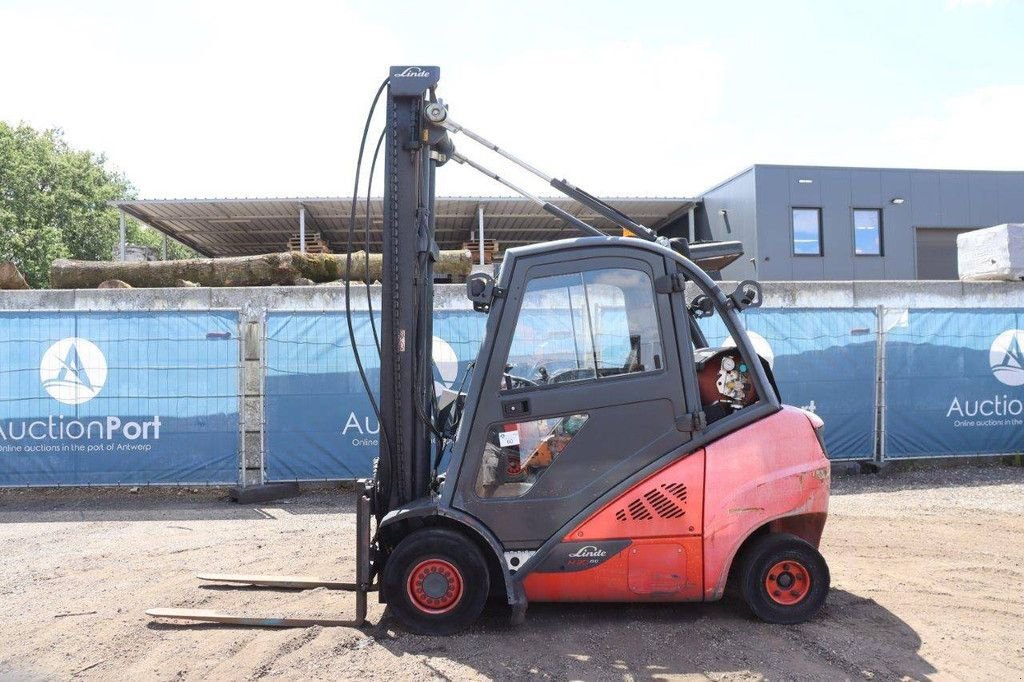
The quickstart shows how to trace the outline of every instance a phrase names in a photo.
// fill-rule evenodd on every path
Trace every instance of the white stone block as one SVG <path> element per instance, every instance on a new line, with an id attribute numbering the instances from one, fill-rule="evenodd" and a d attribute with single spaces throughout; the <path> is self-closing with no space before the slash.
<path id="1" fill-rule="evenodd" d="M 957 235 L 958 269 L 960 280 L 971 281 L 998 280 L 1004 281 L 1024 280 L 1024 223 L 1011 223 L 991 227 Z"/>

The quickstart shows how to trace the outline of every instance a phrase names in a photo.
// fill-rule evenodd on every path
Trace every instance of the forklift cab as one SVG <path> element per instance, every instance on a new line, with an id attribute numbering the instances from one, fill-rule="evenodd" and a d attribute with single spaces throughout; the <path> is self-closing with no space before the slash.
<path id="1" fill-rule="evenodd" d="M 748 387 L 716 424 L 716 431 L 727 429 L 747 410 L 778 410 L 778 400 L 759 361 L 736 327 L 736 305 L 721 293 L 700 268 L 669 248 L 637 239 L 586 237 L 509 250 L 483 307 L 490 309 L 486 339 L 481 349 L 442 494 L 451 505 L 482 521 L 507 549 L 532 551 L 540 547 L 582 512 L 667 455 L 694 449 L 693 440 L 708 428 L 709 397 L 702 395 L 697 363 L 707 361 L 703 337 L 693 323 L 685 301 L 685 281 L 694 282 L 740 342 L 730 352 L 733 378 Z"/>

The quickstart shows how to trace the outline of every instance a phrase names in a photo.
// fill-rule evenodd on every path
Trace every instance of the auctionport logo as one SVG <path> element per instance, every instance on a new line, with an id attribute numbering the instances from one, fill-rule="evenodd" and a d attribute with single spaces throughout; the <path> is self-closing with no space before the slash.
<path id="1" fill-rule="evenodd" d="M 440 398 L 444 389 L 452 389 L 459 376 L 459 362 L 457 354 L 450 344 L 439 336 L 432 336 L 432 344 L 433 368 L 435 395 Z M 358 416 L 355 410 L 351 410 L 341 431 L 342 436 L 347 437 L 352 434 L 351 445 L 358 447 L 377 447 L 379 443 L 377 438 L 380 428 L 379 422 L 371 415 Z"/>
<path id="2" fill-rule="evenodd" d="M 106 360 L 100 349 L 89 340 L 77 337 L 69 337 L 52 344 L 43 355 L 40 365 L 40 379 L 43 386 L 51 397 L 64 404 L 77 405 L 87 402 L 98 395 L 106 382 L 108 369 Z"/>
<path id="3" fill-rule="evenodd" d="M 129 420 L 110 415 L 82 420 L 59 414 L 51 414 L 38 419 L 0 420 L 0 454 L 13 454 L 131 452 L 151 452 L 154 442 L 160 439 L 161 420 L 158 414 L 147 420 Z M 67 337 L 53 344 L 43 354 L 39 369 L 41 384 L 54 400 L 67 405 L 81 405 L 96 397 L 102 390 L 108 378 L 107 362 L 101 350 L 89 340 L 78 337 Z"/>
<path id="4" fill-rule="evenodd" d="M 987 398 L 980 398 L 954 396 L 946 413 L 946 417 L 953 420 L 954 427 L 985 427 L 1002 426 L 1019 427 L 1024 425 L 1024 399 L 1016 397 L 1012 394 L 995 394 Z M 990 347 L 989 362 L 993 376 L 1002 384 L 1012 387 L 1024 387 L 1024 330 L 1010 328 L 997 336 Z"/>
<path id="5" fill-rule="evenodd" d="M 1012 329 L 1004 332 L 997 337 L 992 344 L 989 357 L 990 365 L 993 374 L 997 380 L 1006 385 L 1015 387 L 1024 385 L 1024 342 L 1024 330 Z"/>

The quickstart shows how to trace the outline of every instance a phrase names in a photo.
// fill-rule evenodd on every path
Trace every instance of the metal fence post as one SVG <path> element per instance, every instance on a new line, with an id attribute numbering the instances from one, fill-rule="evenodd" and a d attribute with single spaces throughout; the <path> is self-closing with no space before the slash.
<path id="1" fill-rule="evenodd" d="M 244 489 L 247 485 L 247 469 L 246 426 L 245 391 L 246 381 L 245 373 L 246 359 L 246 347 L 247 323 L 242 311 L 239 311 L 237 321 L 238 352 L 237 357 L 238 362 L 237 375 L 239 419 L 238 432 L 238 485 Z"/>
<path id="2" fill-rule="evenodd" d="M 886 317 L 884 305 L 877 305 L 876 310 L 876 352 L 875 375 L 876 384 L 875 395 L 875 410 L 874 421 L 875 425 L 874 460 L 879 463 L 885 460 L 886 404 L 885 378 L 886 372 Z"/>
<path id="3" fill-rule="evenodd" d="M 268 372 L 267 357 L 268 310 L 264 307 L 260 312 L 260 322 L 259 326 L 260 340 L 260 355 L 259 362 L 261 403 L 260 436 L 260 445 L 259 449 L 260 459 L 260 484 L 266 484 L 266 480 L 266 381 Z"/>

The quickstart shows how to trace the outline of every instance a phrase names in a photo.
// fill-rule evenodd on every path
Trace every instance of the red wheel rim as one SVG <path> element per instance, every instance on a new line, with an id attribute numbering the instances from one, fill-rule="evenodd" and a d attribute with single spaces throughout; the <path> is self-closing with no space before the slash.
<path id="1" fill-rule="evenodd" d="M 770 568 L 765 578 L 765 588 L 770 599 L 776 603 L 785 606 L 796 605 L 805 599 L 811 588 L 811 580 L 810 573 L 801 563 L 791 560 L 777 562 Z"/>
<path id="2" fill-rule="evenodd" d="M 415 565 L 410 573 L 407 585 L 408 596 L 413 604 L 423 612 L 433 614 L 441 614 L 452 610 L 459 602 L 463 593 L 463 583 L 461 575 L 457 568 L 449 562 L 439 559 L 427 559 Z"/>

